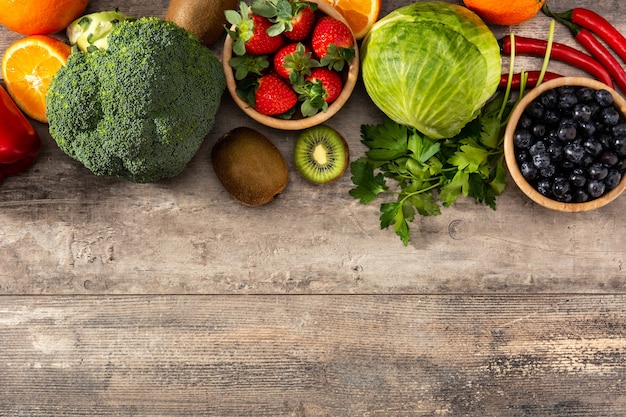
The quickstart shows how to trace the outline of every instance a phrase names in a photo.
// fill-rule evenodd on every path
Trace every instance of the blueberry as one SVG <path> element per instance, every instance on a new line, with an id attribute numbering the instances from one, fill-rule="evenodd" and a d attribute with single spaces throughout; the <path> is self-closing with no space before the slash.
<path id="1" fill-rule="evenodd" d="M 560 121 L 560 117 L 558 113 L 552 110 L 548 109 L 546 109 L 543 120 L 547 125 L 551 125 L 552 126 L 558 124 Z"/>
<path id="2" fill-rule="evenodd" d="M 604 89 L 600 89 L 595 92 L 595 97 L 596 101 L 600 106 L 605 107 L 609 106 L 614 103 L 613 102 L 613 98 L 612 94 L 608 91 Z"/>
<path id="3" fill-rule="evenodd" d="M 595 163 L 595 160 L 593 156 L 585 152 L 583 156 L 583 157 L 579 163 L 580 166 L 584 167 L 588 167 L 594 163 Z"/>
<path id="4" fill-rule="evenodd" d="M 530 146 L 529 151 L 530 156 L 534 156 L 541 153 L 545 153 L 546 151 L 546 146 L 544 141 L 537 141 Z"/>
<path id="5" fill-rule="evenodd" d="M 564 122 L 559 125 L 557 132 L 557 137 L 562 141 L 567 142 L 572 140 L 576 138 L 577 134 L 577 130 L 575 125 L 565 122 Z"/>
<path id="6" fill-rule="evenodd" d="M 600 180 L 604 179 L 608 175 L 608 171 L 607 167 L 600 163 L 594 163 L 589 166 L 588 173 L 589 171 L 589 177 L 593 180 Z"/>
<path id="7" fill-rule="evenodd" d="M 550 178 L 554 176 L 556 172 L 556 167 L 554 164 L 550 164 L 545 167 L 540 169 L 538 174 L 542 177 L 546 178 Z"/>
<path id="8" fill-rule="evenodd" d="M 618 157 L 614 152 L 610 151 L 603 151 L 599 157 L 599 161 L 608 166 L 612 166 L 616 165 L 619 161 Z"/>
<path id="9" fill-rule="evenodd" d="M 557 197 L 561 197 L 568 193 L 570 189 L 570 185 L 567 179 L 560 177 L 556 178 L 555 177 L 552 187 L 552 193 Z"/>
<path id="10" fill-rule="evenodd" d="M 623 157 L 626 156 L 626 135 L 618 135 L 620 136 L 616 136 L 613 140 L 612 147 L 616 154 Z"/>
<path id="11" fill-rule="evenodd" d="M 574 163 L 580 163 L 585 155 L 585 151 L 581 144 L 576 142 L 572 142 L 567 144 L 564 149 L 564 154 L 566 159 Z"/>
<path id="12" fill-rule="evenodd" d="M 612 189 L 618 186 L 622 178 L 622 176 L 620 172 L 614 169 L 610 169 L 607 176 L 604 180 L 605 185 L 607 189 Z"/>
<path id="13" fill-rule="evenodd" d="M 530 117 L 525 114 L 523 114 L 520 118 L 518 124 L 518 128 L 526 129 L 530 129 L 533 125 L 533 121 Z"/>
<path id="14" fill-rule="evenodd" d="M 589 199 L 589 195 L 585 190 L 581 189 L 576 189 L 574 192 L 573 196 L 573 200 L 578 203 L 582 203 L 588 201 Z"/>
<path id="15" fill-rule="evenodd" d="M 562 145 L 561 144 L 554 141 L 551 141 L 547 147 L 547 151 L 552 161 L 558 161 L 562 160 L 564 153 L 564 149 Z"/>
<path id="16" fill-rule="evenodd" d="M 597 198 L 603 195 L 605 191 L 605 183 L 599 180 L 590 180 L 587 186 L 587 191 L 590 197 L 593 198 Z"/>
<path id="17" fill-rule="evenodd" d="M 570 174 L 569 179 L 569 180 L 574 187 L 578 187 L 578 188 L 582 187 L 586 184 L 587 180 L 587 178 L 585 174 L 585 171 L 581 168 L 574 168 Z"/>
<path id="18" fill-rule="evenodd" d="M 581 103 L 577 104 L 576 104 L 573 110 L 573 118 L 578 121 L 581 122 L 586 122 L 590 120 L 591 118 L 592 111 L 589 105 Z"/>
<path id="19" fill-rule="evenodd" d="M 526 108 L 526 114 L 530 117 L 536 120 L 540 120 L 543 118 L 545 111 L 544 107 L 538 102 L 536 101 L 532 101 Z"/>
<path id="20" fill-rule="evenodd" d="M 532 133 L 535 137 L 539 138 L 543 138 L 545 136 L 546 132 L 546 126 L 543 124 L 540 123 L 535 125 L 532 128 Z"/>
<path id="21" fill-rule="evenodd" d="M 609 134 L 605 133 L 600 133 L 602 134 L 596 135 L 596 140 L 601 144 L 604 149 L 611 147 L 613 140 L 611 136 Z"/>
<path id="22" fill-rule="evenodd" d="M 519 148 L 525 149 L 530 147 L 533 141 L 532 134 L 528 130 L 522 129 L 516 131 L 513 138 L 515 146 Z"/>
<path id="23" fill-rule="evenodd" d="M 595 124 L 592 122 L 583 122 L 579 123 L 580 130 L 588 137 L 589 137 L 593 136 L 596 132 L 597 129 Z"/>
<path id="24" fill-rule="evenodd" d="M 602 144 L 593 138 L 588 138 L 583 142 L 583 146 L 586 152 L 593 156 L 600 154 L 601 153 L 603 149 Z"/>
<path id="25" fill-rule="evenodd" d="M 524 161 L 528 161 L 530 160 L 530 156 L 526 150 L 524 149 L 516 149 L 516 160 L 520 163 Z"/>
<path id="26" fill-rule="evenodd" d="M 573 198 L 572 194 L 568 192 L 560 196 L 556 196 L 557 201 L 565 203 L 569 203 L 572 202 Z"/>
<path id="27" fill-rule="evenodd" d="M 537 187 L 537 191 L 541 194 L 545 196 L 551 196 L 552 190 L 552 184 L 550 180 L 546 178 L 539 181 L 538 180 Z"/>
<path id="28" fill-rule="evenodd" d="M 621 172 L 626 171 L 626 158 L 620 160 L 615 164 L 614 168 Z"/>
<path id="29" fill-rule="evenodd" d="M 562 111 L 566 110 L 565 111 L 573 109 L 578 102 L 578 98 L 576 96 L 573 92 L 565 92 L 561 94 L 559 94 L 558 109 Z"/>
<path id="30" fill-rule="evenodd" d="M 545 151 L 536 154 L 532 156 L 532 160 L 534 165 L 539 169 L 543 169 L 548 167 L 551 163 L 550 158 L 547 152 Z"/>
<path id="31" fill-rule="evenodd" d="M 626 123 L 622 122 L 623 123 L 619 123 L 611 128 L 612 133 L 616 136 L 621 135 L 626 135 Z"/>
<path id="32" fill-rule="evenodd" d="M 556 107 L 558 103 L 558 93 L 554 90 L 548 90 L 541 94 L 539 98 L 540 103 L 546 108 L 548 109 L 552 109 Z"/>
<path id="33" fill-rule="evenodd" d="M 601 117 L 600 122 L 608 126 L 613 126 L 617 125 L 620 119 L 620 115 L 618 111 L 613 107 L 607 107 L 602 110 L 600 116 Z"/>
<path id="34" fill-rule="evenodd" d="M 531 181 L 535 179 L 538 175 L 538 171 L 534 164 L 530 161 L 524 161 L 519 165 L 520 171 L 523 176 L 527 181 Z"/>
<path id="35" fill-rule="evenodd" d="M 587 87 L 580 87 L 576 92 L 577 97 L 578 97 L 581 102 L 589 102 L 593 100 L 594 98 L 595 91 L 593 88 Z"/>

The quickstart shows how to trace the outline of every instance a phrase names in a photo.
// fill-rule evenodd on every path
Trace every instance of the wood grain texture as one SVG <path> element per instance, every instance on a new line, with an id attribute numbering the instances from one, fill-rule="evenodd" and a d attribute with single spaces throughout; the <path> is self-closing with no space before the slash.
<path id="1" fill-rule="evenodd" d="M 27 305 L 21 297 L 3 297 L 0 312 L 0 415 L 28 416 L 383 416 L 598 416 L 621 415 L 626 411 L 625 387 L 626 375 L 626 297 L 616 296 L 267 296 L 79 297 L 32 297 Z"/>
<path id="2" fill-rule="evenodd" d="M 36 124 L 44 142 L 40 161 L 27 173 L 6 179 L 0 188 L 0 294 L 122 294 L 333 293 L 558 292 L 607 293 L 626 290 L 625 251 L 621 232 L 626 228 L 626 200 L 622 198 L 599 210 L 583 214 L 565 214 L 543 209 L 524 196 L 512 183 L 499 199 L 496 211 L 463 199 L 437 217 L 419 218 L 412 223 L 411 245 L 405 248 L 392 230 L 379 230 L 379 201 L 363 206 L 347 194 L 352 187 L 349 172 L 340 181 L 323 187 L 311 186 L 299 176 L 293 164 L 293 143 L 298 133 L 262 127 L 237 108 L 225 92 L 215 126 L 186 170 L 174 179 L 153 184 L 138 184 L 95 176 L 63 154 L 49 136 L 46 125 Z M 217 180 L 209 161 L 210 150 L 217 137 L 238 126 L 254 127 L 272 139 L 289 162 L 290 182 L 282 196 L 267 206 L 252 209 L 242 206 L 227 194 Z M 343 133 L 350 147 L 352 161 L 364 153 L 359 131 L 361 124 L 381 122 L 384 115 L 373 106 L 360 80 L 344 108 L 326 123 Z M 167 2 L 129 2 L 127 13 L 164 15 Z M 517 34 L 547 35 L 548 19 L 541 15 L 515 28 Z M 91 1 L 89 11 L 116 7 L 111 1 Z M 590 3 L 600 12 L 614 11 L 617 2 Z M 408 1 L 388 0 L 383 3 L 383 15 Z M 16 36 L 0 30 L 0 48 L 5 48 Z M 569 33 L 557 25 L 557 40 L 572 44 Z M 517 65 L 535 68 L 541 60 L 520 58 Z M 555 71 L 576 75 L 577 70 L 554 62 Z M 626 16 L 611 14 L 617 26 L 626 30 Z M 556 11 L 574 7 L 573 1 L 552 5 Z M 498 37 L 511 28 L 494 27 Z M 220 58 L 222 48 L 217 44 L 214 53 Z"/>
<path id="3" fill-rule="evenodd" d="M 291 160 L 296 133 L 266 128 L 253 121 L 225 94 L 212 132 L 185 171 L 172 180 L 140 185 L 93 175 L 59 151 L 43 124 L 35 123 L 44 143 L 41 158 L 33 169 L 0 184 L 0 417 L 162 416 L 383 417 L 405 416 L 556 417 L 626 416 L 626 247 L 624 240 L 626 201 L 623 197 L 595 212 L 559 214 L 537 206 L 511 184 L 500 198 L 496 212 L 463 199 L 437 217 L 415 219 L 411 244 L 405 248 L 391 230 L 379 230 L 378 204 L 361 205 L 347 194 L 352 185 L 348 174 L 329 186 L 315 188 L 299 177 Z M 271 138 L 289 162 L 290 182 L 281 197 L 265 207 L 247 208 L 232 200 L 217 181 L 208 157 L 215 139 L 237 126 L 252 126 Z M 327 122 L 345 136 L 355 160 L 365 151 L 359 140 L 359 126 L 384 120 L 359 82 L 344 108 Z M 620 1 L 556 0 L 550 6 L 556 12 L 587 4 L 626 33 L 626 18 Z M 108 0 L 91 0 L 87 12 L 123 7 L 128 14 L 165 16 L 168 0 L 118 3 Z M 498 38 L 512 30 L 521 35 L 546 37 L 549 19 L 539 16 L 517 27 L 492 27 Z M 0 27 L 0 53 L 20 36 Z M 549 69 L 568 75 L 585 75 L 581 71 L 553 61 Z M 536 69 L 542 60 L 519 57 L 516 69 Z M 382 16 L 410 0 L 383 0 Z M 575 45 L 566 29 L 557 26 L 556 40 Z M 222 48 L 217 44 L 212 50 L 219 59 Z"/>

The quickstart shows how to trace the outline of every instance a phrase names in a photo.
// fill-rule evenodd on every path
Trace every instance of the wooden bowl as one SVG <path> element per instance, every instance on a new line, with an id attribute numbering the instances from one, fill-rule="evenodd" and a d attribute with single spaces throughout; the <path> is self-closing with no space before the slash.
<path id="1" fill-rule="evenodd" d="M 512 113 L 505 131 L 504 142 L 504 153 L 507 166 L 514 181 L 524 194 L 538 204 L 547 208 L 563 212 L 581 212 L 593 210 L 605 206 L 617 198 L 626 188 L 626 176 L 625 174 L 617 187 L 609 191 L 599 198 L 582 203 L 565 203 L 548 198 L 537 191 L 523 176 L 516 161 L 513 137 L 520 118 L 526 107 L 530 103 L 544 92 L 562 86 L 585 86 L 598 90 L 603 88 L 612 94 L 615 104 L 622 114 L 626 115 L 626 100 L 613 89 L 601 82 L 586 77 L 561 77 L 543 83 L 539 86 L 527 92 Z"/>
<path id="2" fill-rule="evenodd" d="M 359 56 L 359 49 L 355 40 L 354 45 L 355 55 L 346 73 L 343 89 L 337 99 L 330 104 L 325 112 L 321 111 L 315 115 L 308 117 L 287 120 L 262 114 L 258 112 L 244 100 L 239 97 L 236 91 L 236 83 L 233 70 L 229 63 L 232 56 L 232 40 L 230 36 L 226 36 L 222 56 L 222 63 L 226 78 L 227 88 L 236 105 L 252 118 L 262 124 L 274 128 L 284 130 L 300 130 L 320 124 L 333 116 L 340 110 L 350 97 L 357 81 L 360 61 Z M 307 0 L 317 4 L 319 11 L 336 19 L 341 21 L 349 27 L 344 17 L 334 8 L 322 0 Z"/>

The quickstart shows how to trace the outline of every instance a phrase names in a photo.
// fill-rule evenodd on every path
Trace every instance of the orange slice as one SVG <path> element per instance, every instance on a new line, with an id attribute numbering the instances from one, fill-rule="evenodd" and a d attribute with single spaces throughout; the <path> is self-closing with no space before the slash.
<path id="1" fill-rule="evenodd" d="M 382 0 L 323 0 L 337 9 L 346 20 L 351 28 L 357 40 L 364 38 L 367 34 L 372 26 L 378 19 L 380 11 Z"/>
<path id="2" fill-rule="evenodd" d="M 44 35 L 33 35 L 20 39 L 9 46 L 2 59 L 2 73 L 7 90 L 20 109 L 28 116 L 40 122 L 47 123 L 45 98 L 51 79 L 66 61 L 71 51 L 70 46 L 55 38 Z"/>

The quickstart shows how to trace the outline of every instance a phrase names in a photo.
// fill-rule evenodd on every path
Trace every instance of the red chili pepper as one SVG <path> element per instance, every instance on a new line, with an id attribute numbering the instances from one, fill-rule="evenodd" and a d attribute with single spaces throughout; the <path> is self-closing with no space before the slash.
<path id="1" fill-rule="evenodd" d="M 552 13 L 545 5 L 542 9 L 547 16 L 558 18 L 569 21 L 586 29 L 594 33 L 608 45 L 622 60 L 626 62 L 626 37 L 607 20 L 602 16 L 591 10 L 583 8 L 575 8 L 562 13 Z"/>
<path id="2" fill-rule="evenodd" d="M 0 180 L 5 176 L 14 175 L 25 170 L 32 165 L 39 153 L 41 145 L 41 141 L 37 132 L 29 121 L 19 109 L 4 88 L 0 87 Z"/>
<path id="3" fill-rule="evenodd" d="M 613 81 L 607 70 L 597 61 L 590 56 L 576 49 L 564 44 L 553 42 L 552 45 L 550 57 L 557 60 L 567 63 L 583 70 L 609 86 L 613 88 Z M 547 41 L 538 39 L 519 36 L 515 36 L 515 50 L 517 54 L 542 57 L 546 55 Z M 509 36 L 502 38 L 499 42 L 503 53 L 510 54 L 511 50 L 511 41 Z"/>
<path id="4" fill-rule="evenodd" d="M 585 29 L 581 29 L 575 36 L 576 41 L 582 46 L 606 68 L 613 78 L 618 87 L 624 92 L 626 92 L 626 74 L 620 64 L 605 46 L 589 31 Z"/>
<path id="5" fill-rule="evenodd" d="M 626 92 L 626 74 L 621 65 L 610 52 L 594 35 L 591 31 L 562 17 L 563 16 L 551 12 L 545 3 L 542 9 L 545 14 L 555 19 L 564 25 L 569 28 L 577 42 L 584 48 L 601 64 L 605 67 L 615 81 L 617 85 L 621 90 Z"/>
<path id="6" fill-rule="evenodd" d="M 526 87 L 535 87 L 538 81 L 541 71 L 527 71 L 526 73 L 528 76 L 526 83 Z M 511 84 L 511 88 L 516 89 L 520 88 L 521 82 L 521 73 L 517 73 L 513 75 Z M 543 81 L 548 81 L 557 78 L 562 77 L 562 75 L 553 72 L 545 71 Z M 508 83 L 509 74 L 502 74 L 500 80 L 499 89 L 505 89 Z"/>

